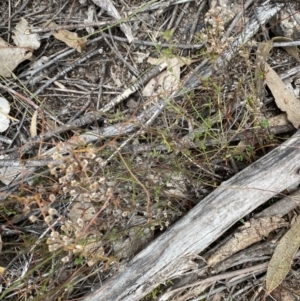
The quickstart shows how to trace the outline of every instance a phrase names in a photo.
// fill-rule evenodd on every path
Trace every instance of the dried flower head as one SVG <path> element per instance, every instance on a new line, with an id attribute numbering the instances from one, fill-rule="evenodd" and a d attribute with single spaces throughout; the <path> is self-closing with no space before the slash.
<path id="1" fill-rule="evenodd" d="M 63 263 L 68 263 L 70 261 L 70 257 L 68 256 L 63 257 L 61 260 Z"/>
<path id="2" fill-rule="evenodd" d="M 59 161 L 63 159 L 63 156 L 59 153 L 53 153 L 52 158 L 54 159 L 52 160 Z"/>
<path id="3" fill-rule="evenodd" d="M 56 200 L 56 196 L 54 194 L 50 194 L 49 196 L 49 200 L 52 202 L 54 202 Z"/>
<path id="4" fill-rule="evenodd" d="M 57 215 L 57 210 L 54 208 L 49 208 L 48 212 L 50 214 L 48 215 L 54 216 L 52 215 Z"/>
<path id="5" fill-rule="evenodd" d="M 87 153 L 87 158 L 90 159 L 94 159 L 96 156 L 94 153 L 90 152 Z"/>
<path id="6" fill-rule="evenodd" d="M 75 196 L 77 194 L 76 189 L 75 191 L 74 189 L 70 191 L 70 196 Z"/>
<path id="7" fill-rule="evenodd" d="M 53 175 L 57 175 L 58 173 L 58 171 L 56 167 L 54 167 L 50 169 L 50 174 Z"/>
<path id="8" fill-rule="evenodd" d="M 88 165 L 88 161 L 87 160 L 83 160 L 82 163 L 81 163 L 83 168 L 87 167 Z"/>
<path id="9" fill-rule="evenodd" d="M 66 171 L 68 173 L 72 173 L 73 174 L 74 173 L 74 169 L 72 165 L 69 165 Z"/>
<path id="10" fill-rule="evenodd" d="M 99 188 L 99 184 L 96 182 L 92 183 L 90 186 L 90 190 L 93 191 L 97 190 Z"/>
<path id="11" fill-rule="evenodd" d="M 77 186 L 78 182 L 76 180 L 72 180 L 71 183 L 72 188 L 73 187 Z"/>
<path id="12" fill-rule="evenodd" d="M 47 223 L 49 223 L 53 220 L 53 216 L 51 215 L 49 215 L 45 217 L 45 222 Z"/>
<path id="13" fill-rule="evenodd" d="M 67 166 L 66 168 L 66 165 L 62 163 L 62 164 L 59 165 L 59 167 L 62 171 L 66 170 Z"/>
<path id="14" fill-rule="evenodd" d="M 33 223 L 37 221 L 38 219 L 35 215 L 31 215 L 30 217 L 29 215 L 29 220 Z"/>

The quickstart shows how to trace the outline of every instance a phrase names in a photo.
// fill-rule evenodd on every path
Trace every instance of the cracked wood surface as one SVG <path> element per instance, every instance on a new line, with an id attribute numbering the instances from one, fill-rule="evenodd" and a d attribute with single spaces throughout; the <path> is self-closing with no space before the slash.
<path id="1" fill-rule="evenodd" d="M 265 202 L 285 189 L 300 182 L 300 130 L 293 137 L 227 181 L 222 184 L 195 207 L 184 217 L 142 251 L 130 262 L 130 266 L 119 272 L 117 276 L 106 283 L 95 293 L 83 300 L 130 301 L 139 300 L 158 285 L 168 279 L 172 273 L 176 274 L 175 266 L 178 267 L 177 262 L 185 256 L 199 253 L 206 248 L 241 218 L 246 215 Z"/>

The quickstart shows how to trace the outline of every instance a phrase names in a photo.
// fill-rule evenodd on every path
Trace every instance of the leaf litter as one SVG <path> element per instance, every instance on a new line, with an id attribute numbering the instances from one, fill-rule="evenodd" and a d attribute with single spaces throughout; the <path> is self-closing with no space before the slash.
<path id="1" fill-rule="evenodd" d="M 86 192 L 82 193 L 80 191 L 79 195 L 82 196 L 82 202 L 75 202 L 70 205 L 68 212 L 72 226 L 65 230 L 65 235 L 60 237 L 66 239 L 64 246 L 65 250 L 70 250 L 75 254 L 80 254 L 86 259 L 87 265 L 91 266 L 95 265 L 104 258 L 107 251 L 107 246 L 104 246 L 99 237 L 93 236 L 92 231 L 98 231 L 92 227 L 91 235 L 80 241 L 82 237 L 80 232 L 84 232 L 88 225 L 88 221 L 94 218 L 96 213 L 99 208 L 94 206 L 92 202 L 87 201 L 92 194 L 89 197 Z M 32 58 L 34 48 L 39 50 L 40 44 L 39 36 L 36 34 L 26 34 L 27 30 L 32 28 L 25 19 L 21 18 L 21 21 L 15 26 L 13 39 L 16 46 L 10 45 L 3 41 L 0 45 L 0 74 L 4 77 L 11 77 L 12 73 L 21 62 Z M 177 90 L 180 85 L 183 77 L 183 67 L 192 65 L 188 62 L 185 62 L 184 58 L 177 55 L 173 58 L 154 59 L 150 58 L 147 63 L 156 65 L 161 60 L 167 63 L 168 67 L 166 71 L 157 76 L 148 83 L 142 92 L 144 97 L 151 97 L 158 94 L 164 95 L 173 90 Z M 273 46 L 268 46 L 266 52 L 260 61 L 258 59 L 256 62 L 258 72 L 255 75 L 256 83 L 258 90 L 262 91 L 263 87 L 263 82 L 260 72 L 262 71 L 279 108 L 287 113 L 288 118 L 296 128 L 299 124 L 299 117 L 296 112 L 298 107 L 296 100 L 290 98 L 290 94 L 283 94 L 280 89 L 286 91 L 286 86 L 284 89 L 283 83 L 272 73 L 273 69 L 268 65 L 263 69 L 264 62 L 268 59 L 270 50 Z M 262 239 L 278 227 L 278 223 L 275 225 L 270 224 L 263 233 L 257 236 L 263 226 L 260 224 L 249 229 L 243 229 L 244 233 L 235 239 L 240 241 L 236 244 L 232 244 L 228 247 L 230 255 L 238 251 L 241 251 L 249 245 L 249 241 L 247 241 L 247 235 L 253 237 L 252 243 L 257 242 Z M 85 47 L 87 47 L 87 38 L 84 37 L 80 38 L 77 33 L 62 29 L 58 29 L 51 33 L 55 38 L 63 42 L 69 47 L 74 49 L 79 53 L 84 53 Z M 179 198 L 186 198 L 186 192 L 184 191 L 179 194 L 180 187 L 176 187 L 176 183 L 180 182 L 184 183 L 184 178 L 180 175 L 175 175 L 166 172 L 167 177 L 163 178 L 159 174 L 155 176 L 151 173 L 144 178 L 153 183 L 156 182 L 152 179 L 159 179 L 160 187 L 167 183 L 165 186 L 172 186 L 165 194 L 165 198 L 168 194 Z M 118 22 L 122 22 L 126 14 L 123 15 L 123 11 L 118 9 L 110 0 L 102 1 L 94 0 L 93 2 L 111 16 Z M 114 246 L 115 253 L 127 254 L 123 250 L 126 246 L 126 241 L 131 241 L 134 237 L 135 231 L 132 230 L 126 233 L 125 232 L 123 241 L 117 240 Z M 29 132 L 31 137 L 37 137 L 40 130 L 37 115 L 37 111 L 34 111 L 30 122 Z M 118 198 L 112 200 L 116 205 L 115 211 L 109 208 L 106 211 L 107 216 L 119 215 L 126 216 L 127 211 L 118 204 Z M 122 73 L 122 68 L 110 73 L 113 78 L 115 88 L 122 88 L 125 79 L 119 74 Z M 134 38 L 130 29 L 130 22 L 122 24 L 120 28 L 124 33 L 128 41 L 132 43 Z M 9 126 L 9 119 L 7 116 L 10 111 L 5 109 L 5 103 L 2 111 L 3 123 L 6 132 Z M 87 14 L 88 18 L 88 22 L 92 22 L 93 18 L 97 16 L 93 12 L 93 7 L 89 5 Z M 141 59 L 132 63 L 143 63 L 145 50 L 141 47 L 136 49 L 135 54 L 141 53 Z M 197 137 L 193 131 L 194 121 L 191 117 L 189 123 L 189 133 L 193 137 Z M 71 150 L 74 152 L 74 164 L 82 159 L 76 152 L 81 150 L 75 148 Z M 172 151 L 171 144 L 168 144 L 171 137 L 168 137 L 162 142 L 167 144 L 166 149 L 170 152 Z M 248 143 L 239 148 L 240 152 L 246 152 L 252 144 Z M 71 233 L 78 240 L 76 244 L 67 240 L 71 237 L 66 237 Z M 65 189 L 63 195 L 71 198 L 74 191 Z M 296 48 L 294 47 L 289 49 L 289 53 L 297 59 Z M 63 83 L 59 87 L 66 92 L 68 91 L 68 82 Z M 217 13 L 215 21 L 221 23 L 223 16 Z M 137 160 L 143 162 L 147 162 L 144 156 L 137 155 Z M 143 146 L 138 139 L 134 139 L 136 148 Z M 64 176 L 58 179 L 62 181 L 66 181 L 70 187 L 73 183 L 68 181 Z M 8 64 L 9 53 L 13 54 L 12 64 Z M 76 189 L 86 190 L 85 183 L 80 183 L 81 187 L 77 187 Z M 274 288 L 274 283 L 279 283 L 272 278 L 270 287 Z M 217 36 L 214 32 L 213 40 L 209 40 L 212 46 Z M 289 38 L 285 39 L 276 39 L 276 42 L 281 41 L 292 41 Z M 145 232 L 150 233 L 149 237 L 152 237 L 151 228 L 147 228 Z M 175 121 L 173 127 L 177 130 L 179 122 Z M 222 116 L 217 122 L 214 122 L 212 126 L 222 122 Z M 94 33 L 90 26 L 87 30 L 89 34 Z M 144 224 L 148 218 L 139 218 Z M 219 52 L 223 47 L 214 46 Z M 182 125 L 187 121 L 182 116 Z M 176 179 L 172 185 L 170 183 L 170 179 Z M 176 34 L 176 28 L 169 31 Z M 222 105 L 220 101 L 216 107 L 220 108 Z M 85 6 L 87 2 L 81 1 L 80 3 Z M 231 157 L 224 156 L 227 166 L 227 159 Z M 53 23 L 49 26 L 55 26 L 57 29 L 57 24 Z M 131 216 L 130 219 L 133 220 L 138 216 Z M 55 175 L 56 170 L 53 166 L 52 170 Z M 11 182 L 11 178 L 8 182 L 3 182 L 7 185 Z M 118 194 L 121 195 L 124 191 L 119 190 Z M 98 252 L 99 258 L 93 255 Z M 221 256 L 218 261 L 226 258 Z M 188 107 L 186 109 L 188 113 L 191 108 Z M 165 226 L 157 225 L 154 227 L 163 227 Z M 205 88 L 202 93 L 206 95 Z M 224 12 L 228 13 L 227 10 L 223 9 Z M 76 84 L 78 88 L 82 83 L 81 81 L 80 85 Z M 71 163 L 66 161 L 65 165 Z M 95 166 L 99 163 L 93 162 Z M 66 263 L 68 258 L 64 257 Z M 285 124 L 284 119 L 280 120 Z M 252 230 L 251 235 L 249 233 L 250 230 Z M 64 167 L 62 164 L 61 171 Z M 137 214 L 141 215 L 142 211 Z M 192 145 L 192 141 L 188 141 Z M 201 147 L 205 147 L 202 143 Z M 255 223 L 251 219 L 250 222 Z M 243 144 L 240 141 L 240 146 Z M 49 247 L 52 245 L 49 242 Z M 195 162 L 194 167 L 197 166 Z M 23 170 L 19 168 L 18 171 Z M 197 186 L 199 183 L 193 185 Z M 128 196 L 126 202 L 128 203 Z M 291 260 L 289 256 L 288 261 Z M 111 186 L 117 186 L 117 184 Z M 212 25 L 214 20 L 212 20 Z M 118 206 L 122 208 L 121 210 Z"/>

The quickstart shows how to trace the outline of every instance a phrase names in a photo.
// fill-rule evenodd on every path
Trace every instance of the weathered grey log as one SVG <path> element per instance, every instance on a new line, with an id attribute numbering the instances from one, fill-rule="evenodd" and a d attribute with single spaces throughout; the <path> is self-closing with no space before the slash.
<path id="1" fill-rule="evenodd" d="M 94 295 L 90 295 L 84 300 L 129 301 L 140 300 L 143 296 L 177 272 L 174 268 L 183 259 L 199 253 L 213 242 L 237 221 L 271 198 L 287 188 L 300 182 L 300 130 L 293 137 L 224 183 L 203 200 L 184 217 L 136 256 L 127 268 L 97 291 Z"/>
<path id="2" fill-rule="evenodd" d="M 98 300 L 113 301 L 135 301 L 139 300 L 161 283 L 176 276 L 180 276 L 186 270 L 191 268 L 189 259 L 205 249 L 236 222 L 272 197 L 288 187 L 300 182 L 300 150 L 300 132 L 296 133 L 292 138 L 223 184 L 203 200 L 183 218 L 141 252 L 132 260 L 127 268 L 122 268 L 119 273 L 94 293 L 87 296 L 83 301 L 94 301 Z M 258 20 L 252 19 L 242 34 L 237 37 L 231 46 L 217 61 L 217 65 L 221 66 L 227 63 L 242 44 L 249 40 L 259 28 Z M 201 78 L 210 76 L 213 69 L 211 65 L 207 64 L 196 69 L 194 73 L 185 83 L 185 88 L 192 89 L 199 85 Z M 279 11 L 282 6 L 271 6 L 267 0 L 258 10 L 258 16 L 261 24 L 265 24 L 267 20 Z"/>

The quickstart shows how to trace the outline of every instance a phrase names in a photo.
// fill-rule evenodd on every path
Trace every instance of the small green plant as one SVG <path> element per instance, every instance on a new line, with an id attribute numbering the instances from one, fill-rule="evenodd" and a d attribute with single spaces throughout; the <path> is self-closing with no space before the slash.
<path id="1" fill-rule="evenodd" d="M 269 120 L 267 119 L 263 119 L 265 120 L 261 121 L 261 126 L 266 129 L 269 127 Z"/>
<path id="2" fill-rule="evenodd" d="M 234 157 L 238 162 L 242 162 L 244 160 L 244 156 L 241 154 L 237 154 L 239 155 L 235 155 L 235 157 Z"/>
<path id="3" fill-rule="evenodd" d="M 171 39 L 173 35 L 174 31 L 175 30 L 167 30 L 163 32 L 163 38 L 167 41 L 169 42 Z"/>
<path id="4" fill-rule="evenodd" d="M 14 207 L 1 206 L 0 209 L 0 216 L 3 216 L 8 217 L 16 215 L 16 211 L 12 208 Z"/>
<path id="5" fill-rule="evenodd" d="M 159 296 L 162 292 L 162 284 L 158 286 L 152 291 L 143 298 L 142 297 L 141 301 L 148 301 L 157 300 Z"/>
<path id="6" fill-rule="evenodd" d="M 84 258 L 82 257 L 76 257 L 74 261 L 75 264 L 78 265 L 83 265 L 84 263 Z"/>

